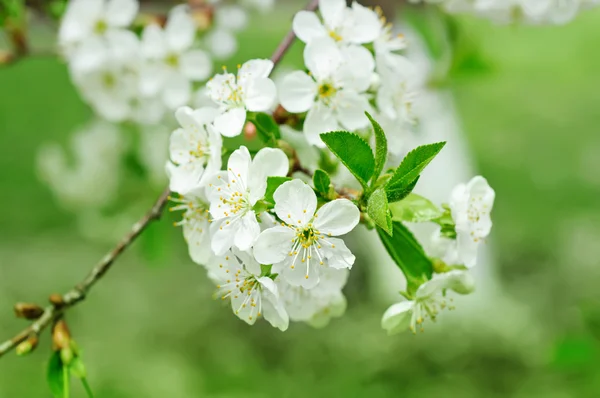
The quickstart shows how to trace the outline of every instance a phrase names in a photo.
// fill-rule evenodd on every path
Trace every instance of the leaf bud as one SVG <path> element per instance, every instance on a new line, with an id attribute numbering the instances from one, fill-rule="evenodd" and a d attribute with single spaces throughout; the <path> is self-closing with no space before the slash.
<path id="1" fill-rule="evenodd" d="M 44 312 L 43 308 L 35 304 L 29 303 L 17 303 L 14 307 L 14 312 L 17 317 L 32 320 L 38 319 Z"/>

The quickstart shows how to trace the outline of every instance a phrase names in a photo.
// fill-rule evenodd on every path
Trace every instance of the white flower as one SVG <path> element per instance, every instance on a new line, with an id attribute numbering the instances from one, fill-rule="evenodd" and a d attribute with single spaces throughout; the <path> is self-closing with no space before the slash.
<path id="1" fill-rule="evenodd" d="M 495 197 L 495 192 L 489 185 L 486 179 L 480 176 L 476 176 L 468 184 L 460 184 L 453 190 L 449 204 L 456 227 L 457 238 L 456 238 L 458 257 L 463 264 L 468 267 L 473 267 L 476 262 L 478 244 L 489 235 L 492 227 L 492 223 L 490 215 L 493 205 Z"/>
<path id="2" fill-rule="evenodd" d="M 257 9 L 262 12 L 265 12 L 270 10 L 274 7 L 275 3 L 275 0 L 242 0 L 242 4 L 248 7 L 253 7 Z"/>
<path id="3" fill-rule="evenodd" d="M 130 25 L 138 11 L 139 5 L 137 0 L 71 0 L 68 5 L 59 30 L 59 44 L 71 62 L 73 69 L 80 71 L 86 71 L 98 66 L 110 58 L 118 58 L 121 62 L 137 55 L 131 51 L 132 44 L 138 41 L 134 33 L 125 29 Z"/>
<path id="4" fill-rule="evenodd" d="M 246 27 L 248 18 L 246 13 L 240 6 L 223 6 L 215 8 L 214 23 L 212 28 L 207 34 L 205 39 L 208 47 L 212 54 L 218 59 L 226 59 L 233 55 L 238 50 L 238 44 L 233 32 L 238 32 Z"/>
<path id="5" fill-rule="evenodd" d="M 356 258 L 349 250 L 342 239 L 331 237 L 347 234 L 359 223 L 360 213 L 358 208 L 347 199 L 337 199 L 326 204 L 317 211 L 317 199 L 313 190 L 301 180 L 292 180 L 281 185 L 274 193 L 275 211 L 279 219 L 283 221 L 282 225 L 262 231 L 254 246 L 254 255 L 261 264 L 273 264 L 273 272 L 279 273 L 289 284 L 310 289 L 319 284 L 321 268 L 330 267 L 337 269 L 351 268 Z"/>
<path id="6" fill-rule="evenodd" d="M 293 21 L 293 31 L 302 42 L 309 43 L 316 38 L 330 37 L 337 42 L 344 44 L 361 44 L 373 42 L 378 36 L 380 23 L 378 16 L 374 11 L 362 6 L 358 2 L 353 2 L 352 8 L 346 7 L 346 0 L 319 0 L 319 10 L 323 18 L 323 24 L 319 19 L 315 13 L 310 11 L 301 11 L 296 14 Z"/>
<path id="7" fill-rule="evenodd" d="M 304 50 L 304 59 L 310 75 L 302 71 L 292 72 L 284 78 L 279 89 L 279 93 L 282 106 L 287 110 L 294 113 L 308 112 L 304 125 L 304 130 L 307 140 L 312 144 L 321 147 L 325 146 L 318 134 L 339 129 L 340 125 L 349 130 L 355 130 L 366 127 L 369 122 L 364 113 L 369 109 L 368 96 L 364 93 L 369 87 L 374 68 L 374 61 L 370 52 L 362 47 L 354 46 L 338 48 L 331 38 L 319 38 L 311 41 Z"/>
<path id="8" fill-rule="evenodd" d="M 345 312 L 346 306 L 346 301 L 344 296 L 341 291 L 347 282 L 349 271 L 348 269 L 336 269 L 327 267 L 321 270 L 320 281 L 318 285 L 311 289 L 306 289 L 300 286 L 293 286 L 286 282 L 284 278 L 278 277 L 276 281 L 282 301 L 289 316 L 291 321 L 299 321 L 306 322 L 315 327 L 321 327 L 326 325 L 332 317 L 339 317 Z"/>
<path id="9" fill-rule="evenodd" d="M 234 151 L 228 162 L 228 170 L 219 173 L 213 177 L 207 189 L 207 193 L 210 203 L 210 212 L 214 220 L 211 226 L 212 241 L 210 246 L 216 255 L 222 255 L 233 246 L 245 251 L 251 248 L 260 232 L 260 227 L 257 215 L 253 208 L 257 201 L 264 197 L 267 186 L 267 177 L 272 176 L 286 176 L 289 168 L 289 161 L 281 149 L 265 148 L 261 149 L 252 160 L 249 151 L 245 146 L 241 146 L 238 150 Z"/>
<path id="10" fill-rule="evenodd" d="M 275 85 L 268 77 L 273 68 L 273 62 L 265 59 L 255 59 L 245 63 L 239 68 L 237 77 L 233 74 L 225 72 L 214 77 L 207 84 L 210 98 L 218 104 L 223 114 L 217 117 L 214 124 L 218 132 L 227 137 L 232 137 L 240 134 L 244 126 L 247 111 L 260 112 L 269 110 L 275 101 L 277 93 Z"/>
<path id="11" fill-rule="evenodd" d="M 172 162 L 167 162 L 166 168 L 170 179 L 170 187 L 171 191 L 184 195 L 191 191 L 204 187 L 209 179 L 213 177 L 221 168 L 221 159 L 222 139 L 220 135 L 214 131 L 212 123 L 217 113 L 216 109 L 206 107 L 194 111 L 188 107 L 182 107 L 177 110 L 175 115 L 181 127 L 173 132 L 170 139 L 170 157 Z"/>
<path id="12" fill-rule="evenodd" d="M 247 323 L 253 325 L 259 317 L 263 317 L 273 326 L 283 331 L 287 330 L 289 323 L 289 318 L 280 300 L 277 287 L 273 280 L 266 276 L 261 276 L 261 267 L 248 253 L 235 250 L 214 258 L 209 266 L 209 276 L 217 284 L 218 294 L 222 300 L 229 299 L 234 314 Z"/>
<path id="13" fill-rule="evenodd" d="M 154 124 L 156 125 L 141 126 L 139 138 L 138 156 L 141 163 L 145 168 L 148 173 L 148 179 L 155 187 L 163 187 L 166 181 L 165 165 L 168 160 L 169 154 L 167 149 L 170 137 L 169 130 L 171 129 L 166 126 L 161 124 Z"/>
<path id="14" fill-rule="evenodd" d="M 381 325 L 390 335 L 410 329 L 415 334 L 418 326 L 423 330 L 422 325 L 425 319 L 429 318 L 434 321 L 441 310 L 447 308 L 454 309 L 448 302 L 453 300 L 445 297 L 447 290 L 452 290 L 460 294 L 469 294 L 473 292 L 475 287 L 473 278 L 465 271 L 454 270 L 447 273 L 437 275 L 431 280 L 422 284 L 416 291 L 414 300 L 402 301 L 391 306 L 387 309 L 382 318 Z"/>
<path id="15" fill-rule="evenodd" d="M 192 49 L 196 32 L 196 27 L 193 19 L 184 7 L 176 7 L 171 11 L 166 25 L 164 29 L 155 24 L 148 25 L 144 30 L 142 36 L 142 52 L 148 63 L 143 65 L 140 74 L 140 88 L 143 95 L 148 96 L 155 96 L 160 94 L 165 105 L 172 109 L 186 104 L 190 101 L 192 93 L 192 82 L 202 81 L 209 77 L 212 70 L 212 63 L 210 57 L 201 49 Z"/>
<path id="16" fill-rule="evenodd" d="M 208 202 L 204 194 L 203 190 L 199 189 L 178 198 L 171 197 L 170 200 L 177 204 L 169 210 L 174 211 L 183 210 L 182 220 L 174 224 L 177 226 L 182 226 L 185 241 L 188 245 L 189 254 L 192 260 L 198 264 L 206 265 L 213 255 L 210 249 L 209 217 Z"/>

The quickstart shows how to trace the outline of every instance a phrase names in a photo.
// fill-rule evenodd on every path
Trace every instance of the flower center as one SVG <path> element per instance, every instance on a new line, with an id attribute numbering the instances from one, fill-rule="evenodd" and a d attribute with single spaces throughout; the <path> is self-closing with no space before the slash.
<path id="1" fill-rule="evenodd" d="M 410 329 L 415 334 L 418 326 L 422 333 L 424 330 L 423 325 L 424 321 L 428 318 L 435 322 L 437 315 L 444 309 L 454 310 L 456 308 L 452 305 L 448 305 L 445 296 L 437 295 L 416 300 L 411 320 Z M 447 301 L 453 302 L 452 297 Z"/>
<path id="2" fill-rule="evenodd" d="M 339 42 L 343 40 L 342 36 L 333 30 L 330 30 L 329 32 L 329 36 L 337 42 Z"/>
<path id="3" fill-rule="evenodd" d="M 108 27 L 108 24 L 103 20 L 98 20 L 95 25 L 94 28 L 94 32 L 99 35 L 101 35 L 105 33 Z"/>
<path id="4" fill-rule="evenodd" d="M 102 76 L 102 83 L 107 89 L 111 89 L 115 87 L 116 85 L 116 80 L 117 82 L 115 75 L 111 73 L 104 73 Z"/>
<path id="5" fill-rule="evenodd" d="M 173 68 L 177 68 L 178 67 L 180 62 L 179 57 L 179 55 L 174 53 L 169 53 L 164 60 L 165 63 L 169 66 Z"/>

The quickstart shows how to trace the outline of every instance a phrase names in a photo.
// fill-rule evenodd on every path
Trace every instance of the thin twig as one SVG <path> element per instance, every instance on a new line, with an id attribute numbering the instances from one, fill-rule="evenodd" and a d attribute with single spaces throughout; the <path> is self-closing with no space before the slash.
<path id="1" fill-rule="evenodd" d="M 52 300 L 53 304 L 46 307 L 40 317 L 19 333 L 10 339 L 0 344 L 0 357 L 13 349 L 30 336 L 39 334 L 61 316 L 70 308 L 83 301 L 91 289 L 111 267 L 114 262 L 135 240 L 153 221 L 159 220 L 169 199 L 170 190 L 167 188 L 160 196 L 151 209 L 135 224 L 127 235 L 98 263 L 94 267 L 83 280 L 67 293 Z M 291 29 L 278 47 L 271 58 L 274 64 L 278 64 L 293 42 L 295 35 Z M 311 0 L 305 10 L 315 10 L 318 4 L 318 0 Z"/>

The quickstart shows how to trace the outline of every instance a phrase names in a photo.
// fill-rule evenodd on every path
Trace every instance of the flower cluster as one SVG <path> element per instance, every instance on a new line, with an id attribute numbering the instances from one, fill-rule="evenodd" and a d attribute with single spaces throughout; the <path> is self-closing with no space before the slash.
<path id="1" fill-rule="evenodd" d="M 468 13 L 492 20 L 499 23 L 511 23 L 520 22 L 528 24 L 564 24 L 573 20 L 578 13 L 586 9 L 597 6 L 600 2 L 597 0 L 488 0 L 424 0 L 427 2 L 441 4 L 447 12 L 456 13 Z M 418 2 L 421 0 L 413 0 L 413 2 Z"/>
<path id="2" fill-rule="evenodd" d="M 234 33 L 244 28 L 247 20 L 246 12 L 241 6 L 213 4 L 200 11 L 182 5 L 174 7 L 169 13 L 164 24 L 159 18 L 139 14 L 139 0 L 70 0 L 59 30 L 59 46 L 68 63 L 70 74 L 81 95 L 99 116 L 113 122 L 130 121 L 142 124 L 154 125 L 172 111 L 191 102 L 198 83 L 205 82 L 212 72 L 213 58 L 227 59 L 238 49 Z M 197 13 L 206 13 L 202 19 Z M 203 25 L 202 20 L 210 21 Z"/>

